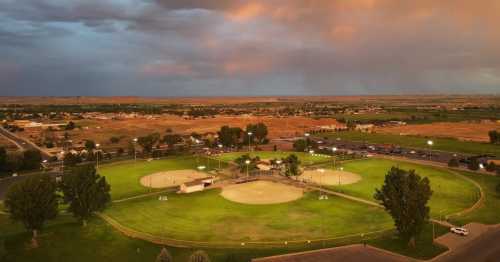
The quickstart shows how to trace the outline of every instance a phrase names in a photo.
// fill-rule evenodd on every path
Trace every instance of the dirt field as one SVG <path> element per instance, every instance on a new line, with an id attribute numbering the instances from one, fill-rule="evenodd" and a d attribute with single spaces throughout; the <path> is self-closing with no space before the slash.
<path id="1" fill-rule="evenodd" d="M 340 185 L 352 184 L 358 182 L 362 179 L 359 175 L 349 172 L 343 171 L 323 169 L 319 169 L 313 170 L 304 171 L 302 175 L 299 176 L 299 180 L 309 181 L 313 182 L 317 184 L 330 185 L 338 185 L 340 181 Z"/>
<path id="2" fill-rule="evenodd" d="M 383 133 L 410 135 L 414 135 L 438 137 L 444 137 L 455 138 L 461 140 L 468 141 L 489 142 L 488 132 L 492 130 L 500 130 L 500 123 L 496 122 L 485 121 L 483 122 L 469 122 L 447 123 L 436 123 L 428 124 L 410 125 L 394 127 L 385 127 L 376 129 L 376 132 Z"/>
<path id="3" fill-rule="evenodd" d="M 221 196 L 231 201 L 246 204 L 273 204 L 289 202 L 301 198 L 303 194 L 303 189 L 297 187 L 291 186 L 269 181 L 256 181 L 245 183 L 232 185 L 222 188 Z"/>
<path id="4" fill-rule="evenodd" d="M 162 172 L 156 173 L 142 177 L 140 180 L 141 185 L 146 187 L 157 188 L 163 188 L 180 185 L 186 182 L 192 181 L 196 179 L 201 178 L 207 177 L 207 174 L 193 170 L 185 169 L 187 170 L 179 170 Z"/>
<path id="5" fill-rule="evenodd" d="M 75 121 L 77 125 L 83 128 L 68 131 L 71 140 L 76 143 L 89 139 L 101 144 L 103 148 L 126 148 L 128 141 L 135 137 L 142 136 L 155 132 L 159 132 L 163 136 L 168 128 L 172 129 L 174 133 L 189 134 L 193 132 L 201 133 L 218 131 L 222 125 L 238 126 L 245 129 L 246 124 L 262 122 L 268 126 L 269 133 L 268 137 L 272 139 L 275 138 L 302 135 L 305 131 L 318 126 L 336 124 L 336 120 L 332 119 L 320 119 L 318 120 L 305 117 L 292 117 L 286 118 L 243 116 L 238 117 L 220 116 L 213 118 L 191 120 L 187 120 L 181 117 L 166 115 L 154 119 L 136 118 L 121 120 L 87 120 Z M 42 128 L 27 128 L 21 135 L 33 141 L 42 134 Z M 111 144 L 110 137 L 122 137 L 120 142 L 116 144 Z M 55 136 L 62 137 L 65 131 L 57 131 Z"/>

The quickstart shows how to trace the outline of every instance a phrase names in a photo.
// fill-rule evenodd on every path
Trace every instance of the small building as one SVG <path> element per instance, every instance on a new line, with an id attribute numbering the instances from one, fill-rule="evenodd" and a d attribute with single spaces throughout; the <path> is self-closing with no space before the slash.
<path id="1" fill-rule="evenodd" d="M 192 181 L 181 184 L 180 189 L 180 193 L 191 193 L 201 191 L 203 191 L 206 186 L 210 186 L 214 183 L 214 179 L 213 175 L 208 177 L 200 178 Z"/>
<path id="2" fill-rule="evenodd" d="M 355 130 L 363 132 L 372 132 L 374 128 L 374 125 L 372 124 L 358 124 L 355 126 Z"/>

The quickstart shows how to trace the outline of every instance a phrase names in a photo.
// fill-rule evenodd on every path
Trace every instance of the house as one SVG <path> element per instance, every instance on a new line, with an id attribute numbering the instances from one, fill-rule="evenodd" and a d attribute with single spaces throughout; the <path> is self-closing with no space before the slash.
<path id="1" fill-rule="evenodd" d="M 358 124 L 355 126 L 355 130 L 363 132 L 372 132 L 374 128 L 374 124 Z"/>
<path id="2" fill-rule="evenodd" d="M 213 184 L 214 182 L 214 177 L 212 176 L 208 176 L 210 177 L 207 177 L 196 179 L 192 181 L 181 184 L 180 189 L 180 193 L 191 193 L 201 191 L 203 191 L 205 187 Z"/>

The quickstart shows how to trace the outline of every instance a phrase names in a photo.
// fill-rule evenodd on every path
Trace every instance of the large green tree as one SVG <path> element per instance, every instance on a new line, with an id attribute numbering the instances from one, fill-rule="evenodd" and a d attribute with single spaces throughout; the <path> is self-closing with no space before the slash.
<path id="1" fill-rule="evenodd" d="M 247 144 L 249 139 L 250 139 L 253 144 L 254 140 L 257 144 L 266 144 L 268 141 L 267 137 L 268 133 L 268 130 L 266 125 L 262 123 L 257 123 L 259 124 L 251 124 L 247 125 L 246 129 L 245 138 L 245 142 L 243 143 Z M 252 132 L 251 136 L 248 135 L 248 132 Z"/>
<path id="2" fill-rule="evenodd" d="M 250 172 L 257 169 L 257 165 L 260 160 L 261 159 L 257 156 L 253 158 L 248 154 L 245 154 L 235 159 L 235 163 L 238 165 L 240 172 L 241 173 L 249 172 Z M 248 165 L 246 162 L 247 160 L 251 162 Z"/>
<path id="3" fill-rule="evenodd" d="M 418 236 L 429 219 L 430 208 L 427 204 L 433 193 L 430 186 L 430 182 L 428 178 L 422 178 L 412 170 L 407 171 L 396 167 L 392 167 L 386 176 L 384 183 L 380 189 L 376 189 L 374 198 L 381 203 L 392 217 L 400 236 L 403 241 L 408 241 L 410 246 L 415 246 L 415 238 Z"/>
<path id="4" fill-rule="evenodd" d="M 0 173 L 3 172 L 8 171 L 6 170 L 7 164 L 7 152 L 5 148 L 4 147 L 0 147 Z"/>
<path id="5" fill-rule="evenodd" d="M 180 142 L 182 141 L 182 137 L 178 134 L 169 134 L 171 133 L 167 134 L 163 137 L 163 142 L 167 144 L 170 148 L 174 146 L 175 144 Z"/>
<path id="6" fill-rule="evenodd" d="M 236 146 L 238 143 L 241 137 L 242 133 L 242 129 L 238 127 L 236 127 L 222 126 L 220 130 L 218 132 L 218 138 L 220 143 L 226 147 Z"/>
<path id="7" fill-rule="evenodd" d="M 302 152 L 306 151 L 308 143 L 306 140 L 302 139 L 297 139 L 293 144 L 293 149 L 298 152 Z"/>
<path id="8" fill-rule="evenodd" d="M 495 144 L 496 144 L 500 143 L 500 132 L 499 132 L 496 130 L 490 130 L 488 134 L 490 139 L 490 143 Z"/>
<path id="9" fill-rule="evenodd" d="M 105 178 L 97 174 L 95 167 L 91 164 L 73 167 L 68 173 L 66 173 L 63 177 L 61 188 L 64 194 L 64 202 L 69 204 L 68 210 L 76 217 L 82 221 L 83 225 L 86 225 L 86 221 L 94 212 L 103 210 L 110 201 L 110 187 Z"/>
<path id="10" fill-rule="evenodd" d="M 8 190 L 5 200 L 5 206 L 12 220 L 21 222 L 27 230 L 31 230 L 33 235 L 32 242 L 34 247 L 38 247 L 37 238 L 37 233 L 43 226 L 47 220 L 54 219 L 58 213 L 58 202 L 57 185 L 54 179 L 47 174 L 31 176 L 25 180 L 13 184 Z"/>
<path id="11" fill-rule="evenodd" d="M 300 161 L 296 155 L 295 154 L 291 154 L 283 160 L 283 162 L 285 165 L 285 175 L 288 176 L 296 176 L 300 175 L 301 171 L 300 170 Z"/>
<path id="12" fill-rule="evenodd" d="M 160 134 L 158 133 L 153 133 L 146 136 L 140 137 L 139 136 L 137 143 L 142 147 L 144 152 L 150 153 L 152 151 L 153 147 L 160 139 Z"/>
<path id="13" fill-rule="evenodd" d="M 41 164 L 42 159 L 41 154 L 38 150 L 32 149 L 23 152 L 23 155 L 22 168 L 26 170 L 30 170 L 39 169 Z"/>

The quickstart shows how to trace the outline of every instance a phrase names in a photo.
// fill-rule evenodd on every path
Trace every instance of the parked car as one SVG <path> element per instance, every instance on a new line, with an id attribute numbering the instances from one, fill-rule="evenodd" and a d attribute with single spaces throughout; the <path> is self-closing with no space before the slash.
<path id="1" fill-rule="evenodd" d="M 452 233 L 463 236 L 467 236 L 469 233 L 467 229 L 459 227 L 452 227 L 451 230 Z"/>

